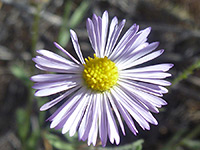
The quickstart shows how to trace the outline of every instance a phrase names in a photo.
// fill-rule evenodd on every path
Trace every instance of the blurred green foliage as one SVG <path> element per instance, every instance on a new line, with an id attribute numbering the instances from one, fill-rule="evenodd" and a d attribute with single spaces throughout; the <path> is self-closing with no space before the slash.
<path id="1" fill-rule="evenodd" d="M 90 1 L 88 0 L 83 0 L 79 6 L 74 10 L 72 10 L 73 6 L 73 2 L 72 0 L 68 0 L 65 4 L 65 8 L 62 23 L 62 25 L 59 32 L 58 38 L 58 42 L 61 46 L 66 47 L 67 44 L 69 40 L 70 36 L 69 29 L 71 28 L 75 28 L 82 20 L 84 16 L 84 15 L 89 7 L 90 3 Z"/>
<path id="2" fill-rule="evenodd" d="M 163 146 L 163 150 L 177 150 L 182 149 L 195 150 L 199 150 L 200 148 L 200 140 L 197 140 L 197 139 L 200 134 L 200 125 L 198 126 L 191 131 L 188 131 L 190 130 L 184 128 L 179 130 L 177 133 L 176 132 L 172 138 L 171 136 L 171 139 Z"/>

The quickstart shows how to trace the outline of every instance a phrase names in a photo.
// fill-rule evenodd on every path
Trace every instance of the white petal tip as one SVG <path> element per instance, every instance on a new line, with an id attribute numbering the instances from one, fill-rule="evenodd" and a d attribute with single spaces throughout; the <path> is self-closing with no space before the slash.
<path id="1" fill-rule="evenodd" d="M 47 109 L 46 108 L 42 106 L 40 109 L 40 111 L 46 111 Z"/>
<path id="2" fill-rule="evenodd" d="M 64 134 L 66 134 L 68 132 L 63 129 L 61 133 Z"/>
<path id="3" fill-rule="evenodd" d="M 71 28 L 70 30 L 70 34 L 74 36 L 75 32 L 75 30 L 74 32 Z"/>

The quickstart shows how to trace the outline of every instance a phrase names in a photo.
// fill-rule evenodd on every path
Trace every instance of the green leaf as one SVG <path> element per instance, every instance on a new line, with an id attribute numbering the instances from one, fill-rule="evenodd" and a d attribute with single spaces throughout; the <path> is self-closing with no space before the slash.
<path id="1" fill-rule="evenodd" d="M 61 46 L 66 47 L 67 44 L 70 38 L 69 28 L 75 28 L 82 20 L 84 16 L 84 15 L 89 7 L 89 3 L 90 4 L 88 0 L 86 0 L 82 1 L 82 2 L 79 7 L 77 7 L 75 11 L 73 13 L 71 17 L 69 15 L 71 11 L 72 5 L 72 1 L 70 0 L 66 3 L 65 8 L 65 12 L 63 17 L 63 21 L 58 37 L 58 41 Z"/>
<path id="2" fill-rule="evenodd" d="M 14 76 L 22 81 L 26 86 L 30 87 L 32 84 L 32 82 L 29 78 L 30 75 L 29 74 L 27 70 L 26 71 L 26 67 L 21 64 L 17 64 L 19 65 L 12 65 L 10 68 L 10 70 Z"/>
<path id="3" fill-rule="evenodd" d="M 135 150 L 142 150 L 142 145 L 144 141 L 145 140 L 140 139 L 142 140 L 139 140 L 133 143 L 132 149 L 133 148 L 135 148 Z"/>
<path id="4" fill-rule="evenodd" d="M 90 146 L 90 150 L 96 149 L 94 150 L 98 149 L 99 150 L 142 150 L 142 145 L 144 141 L 145 140 L 141 139 L 139 140 L 138 140 L 132 143 L 126 145 L 114 147 L 115 148 L 111 147 L 113 148 L 103 148 L 101 147 L 97 148 L 93 146 Z"/>
<path id="5" fill-rule="evenodd" d="M 199 150 L 200 148 L 200 141 L 194 140 L 184 140 L 186 141 L 182 142 L 182 146 L 183 145 L 191 150 Z"/>
<path id="6" fill-rule="evenodd" d="M 16 114 L 17 124 L 19 137 L 21 138 L 22 142 L 24 142 L 26 140 L 30 126 L 29 118 L 28 115 L 24 109 L 19 108 L 18 110 L 17 108 Z"/>
<path id="7" fill-rule="evenodd" d="M 70 22 L 70 27 L 73 28 L 81 22 L 84 16 L 84 15 L 86 12 L 88 8 L 90 3 L 89 2 L 88 0 L 84 0 L 84 2 L 83 0 L 79 7 L 75 10 L 70 19 L 69 24 Z"/>
<path id="8" fill-rule="evenodd" d="M 46 133 L 45 136 L 45 137 L 49 142 L 52 146 L 60 150 L 75 150 L 75 149 L 72 144 L 67 142 L 68 141 L 63 141 L 61 138 L 56 135 L 50 133 Z"/>
<path id="9" fill-rule="evenodd" d="M 78 140 L 78 133 L 75 134 L 75 135 L 71 137 L 71 136 L 68 135 L 70 134 L 64 134 L 64 135 L 69 142 L 72 143 L 76 143 Z"/>

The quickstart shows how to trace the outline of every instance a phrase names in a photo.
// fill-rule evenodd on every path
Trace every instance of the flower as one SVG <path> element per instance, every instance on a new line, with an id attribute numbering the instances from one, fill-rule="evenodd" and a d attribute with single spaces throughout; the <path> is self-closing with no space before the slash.
<path id="1" fill-rule="evenodd" d="M 60 74 L 41 74 L 30 77 L 35 83 L 33 87 L 36 90 L 35 95 L 40 97 L 52 95 L 58 93 L 62 93 L 57 97 L 44 105 L 39 109 L 42 111 L 49 109 L 61 101 L 65 101 L 48 119 L 51 123 L 50 128 L 61 129 L 63 134 L 69 131 L 69 135 L 73 136 L 78 130 L 79 140 L 88 140 L 88 145 L 92 144 L 96 144 L 98 133 L 103 147 L 106 146 L 108 137 L 110 142 L 120 144 L 120 138 L 117 123 L 118 122 L 122 132 L 125 136 L 125 131 L 122 118 L 135 136 L 138 132 L 135 126 L 136 121 L 143 130 L 150 130 L 150 124 L 158 125 L 158 123 L 151 113 L 158 113 L 161 106 L 168 104 L 161 97 L 169 91 L 163 86 L 169 86 L 171 83 L 163 79 L 172 75 L 167 72 L 174 64 L 160 64 L 143 67 L 138 66 L 155 58 L 162 54 L 164 50 L 153 51 L 158 47 L 159 42 L 147 43 L 147 37 L 152 29 L 150 27 L 143 30 L 139 31 L 139 26 L 135 24 L 129 28 L 118 42 L 120 34 L 125 24 L 125 19 L 118 23 L 117 17 L 113 18 L 109 27 L 108 20 L 108 13 L 106 10 L 101 17 L 93 15 L 92 19 L 88 18 L 86 24 L 90 42 L 94 52 L 94 58 L 89 57 L 84 59 L 81 52 L 76 33 L 70 29 L 72 43 L 79 60 L 75 58 L 58 44 L 54 43 L 56 47 L 65 53 L 70 58 L 67 59 L 47 50 L 36 50 L 40 55 L 33 59 L 38 69 L 50 72 L 55 72 Z"/>

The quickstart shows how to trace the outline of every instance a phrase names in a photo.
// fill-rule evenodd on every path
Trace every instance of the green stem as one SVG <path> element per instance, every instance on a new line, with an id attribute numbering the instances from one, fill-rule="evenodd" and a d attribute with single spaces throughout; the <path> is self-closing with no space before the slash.
<path id="1" fill-rule="evenodd" d="M 187 68 L 179 75 L 172 81 L 172 86 L 173 86 L 178 83 L 182 80 L 188 78 L 188 76 L 192 74 L 194 70 L 200 68 L 200 59 L 198 60 L 193 64 Z"/>
<path id="2" fill-rule="evenodd" d="M 72 7 L 72 0 L 68 0 L 65 5 L 64 14 L 62 19 L 62 23 L 58 36 L 58 43 L 60 43 L 64 48 L 67 44 L 69 39 L 69 34 L 68 30 L 69 26 L 69 18 Z"/>
<path id="3" fill-rule="evenodd" d="M 34 20 L 32 28 L 32 57 L 36 56 L 36 48 L 39 36 L 39 28 L 40 14 L 42 7 L 42 5 L 38 4 L 36 7 L 36 13 L 34 15 Z"/>

